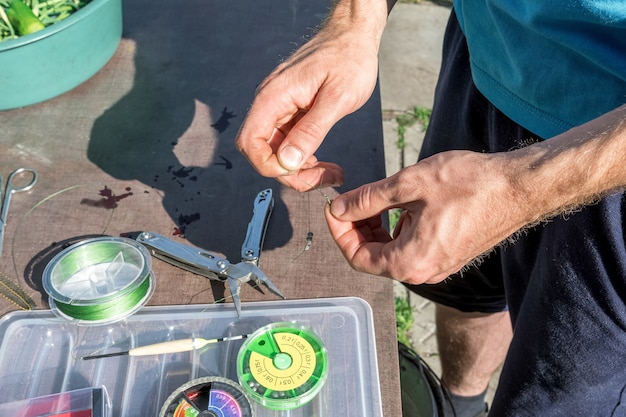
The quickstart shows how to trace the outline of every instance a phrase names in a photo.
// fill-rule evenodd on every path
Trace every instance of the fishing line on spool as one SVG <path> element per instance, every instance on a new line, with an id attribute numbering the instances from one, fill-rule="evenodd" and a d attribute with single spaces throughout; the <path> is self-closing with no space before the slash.
<path id="1" fill-rule="evenodd" d="M 58 316 L 82 325 L 98 325 L 111 323 L 129 316 L 145 305 L 154 291 L 154 281 L 151 269 L 151 256 L 145 247 L 135 240 L 121 237 L 100 237 L 84 240 L 68 247 L 56 255 L 46 266 L 43 273 L 43 286 L 49 297 L 50 308 Z"/>

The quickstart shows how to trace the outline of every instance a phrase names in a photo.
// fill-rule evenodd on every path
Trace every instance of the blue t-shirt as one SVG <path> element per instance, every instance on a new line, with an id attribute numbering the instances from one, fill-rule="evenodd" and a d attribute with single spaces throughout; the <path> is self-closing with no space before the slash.
<path id="1" fill-rule="evenodd" d="M 454 0 L 455 10 L 469 47 L 473 78 L 478 89 L 498 108 L 513 120 L 541 137 L 548 138 L 599 116 L 626 103 L 626 0 Z"/>

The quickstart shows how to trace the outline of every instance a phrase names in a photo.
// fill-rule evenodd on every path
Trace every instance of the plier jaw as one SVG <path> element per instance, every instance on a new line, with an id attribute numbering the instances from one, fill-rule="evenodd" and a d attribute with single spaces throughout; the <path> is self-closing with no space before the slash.
<path id="1" fill-rule="evenodd" d="M 229 286 L 238 317 L 241 313 L 241 302 L 240 298 L 241 284 L 253 279 L 258 286 L 262 283 L 271 291 L 285 300 L 285 297 L 258 266 L 258 264 L 266 230 L 273 207 L 272 189 L 266 189 L 257 194 L 255 199 L 253 215 L 248 227 L 241 253 L 242 257 L 241 262 L 234 264 L 218 253 L 199 249 L 195 247 L 177 242 L 152 232 L 142 232 L 138 234 L 136 240 L 146 246 L 153 256 L 178 267 L 213 280 L 226 281 Z"/>
<path id="2" fill-rule="evenodd" d="M 240 317 L 241 311 L 240 291 L 242 283 L 249 281 L 251 279 L 259 286 L 263 283 L 270 291 L 284 299 L 286 298 L 278 288 L 276 287 L 262 270 L 255 265 L 245 261 L 233 265 L 229 268 L 227 281 L 229 286 L 238 317 Z"/>

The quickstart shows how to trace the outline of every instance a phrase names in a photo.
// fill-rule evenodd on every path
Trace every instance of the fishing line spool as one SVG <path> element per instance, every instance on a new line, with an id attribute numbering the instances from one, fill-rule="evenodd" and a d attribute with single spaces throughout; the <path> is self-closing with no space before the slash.
<path id="1" fill-rule="evenodd" d="M 169 396 L 160 410 L 159 417 L 253 417 L 254 413 L 250 403 L 240 386 L 225 378 L 217 377 L 204 377 L 195 379 L 181 386 Z"/>
<path id="2" fill-rule="evenodd" d="M 154 291 L 154 280 L 151 270 L 151 257 L 146 248 L 134 240 L 120 237 L 102 237 L 85 240 L 69 247 L 58 254 L 47 264 L 43 274 L 43 286 L 49 297 L 50 309 L 59 317 L 81 325 L 100 325 L 113 323 L 129 316 L 146 304 Z"/>
<path id="3" fill-rule="evenodd" d="M 295 323 L 286 322 L 270 324 L 259 329 L 249 337 L 239 350 L 237 361 L 237 371 L 239 382 L 250 398 L 267 408 L 275 410 L 291 410 L 302 406 L 312 400 L 322 388 L 328 375 L 328 360 L 327 351 L 321 340 L 311 329 Z"/>

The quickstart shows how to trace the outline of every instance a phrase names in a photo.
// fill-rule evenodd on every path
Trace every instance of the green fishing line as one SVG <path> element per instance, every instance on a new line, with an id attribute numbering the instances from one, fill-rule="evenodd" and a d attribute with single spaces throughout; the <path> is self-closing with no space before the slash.
<path id="1" fill-rule="evenodd" d="M 153 281 L 150 271 L 150 255 L 144 247 L 132 239 L 122 238 L 105 237 L 85 240 L 62 251 L 49 263 L 44 272 L 44 287 L 49 295 L 51 307 L 65 317 L 85 323 L 96 323 L 111 322 L 129 315 L 144 304 L 153 290 Z"/>
<path id="2" fill-rule="evenodd" d="M 147 295 L 151 286 L 150 276 L 148 276 L 135 290 L 123 295 L 118 294 L 117 298 L 111 301 L 96 303 L 90 306 L 82 305 L 65 304 L 57 301 L 55 304 L 58 310 L 68 316 L 78 320 L 91 322 L 105 320 L 117 317 L 135 309 Z"/>

